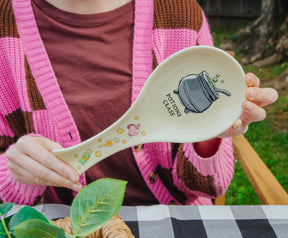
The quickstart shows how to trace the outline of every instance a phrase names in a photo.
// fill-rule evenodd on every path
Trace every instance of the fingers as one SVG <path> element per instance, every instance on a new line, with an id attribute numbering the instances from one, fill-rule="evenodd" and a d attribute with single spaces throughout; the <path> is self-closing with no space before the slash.
<path id="1" fill-rule="evenodd" d="M 78 191 L 81 189 L 81 185 L 79 182 L 79 175 L 73 168 L 61 161 L 53 155 L 50 151 L 54 149 L 62 148 L 60 145 L 45 138 L 40 137 L 36 137 L 24 136 L 18 140 L 16 144 L 11 149 L 6 152 L 6 155 L 8 159 L 7 166 L 11 171 L 13 175 L 16 180 L 22 183 L 29 183 L 33 184 L 57 186 L 66 187 Z"/>
<path id="2" fill-rule="evenodd" d="M 240 118 L 236 120 L 232 126 L 231 133 L 232 135 L 230 136 L 236 136 L 244 134 L 248 131 L 248 128 L 249 124 L 245 122 L 243 122 Z"/>
<path id="3" fill-rule="evenodd" d="M 82 188 L 80 184 L 75 184 L 71 181 L 67 179 L 64 178 L 56 173 L 52 171 L 51 171 L 40 164 L 33 160 L 29 160 L 27 159 L 25 164 L 25 168 L 20 162 L 20 164 L 14 163 L 13 164 L 7 163 L 8 168 L 11 170 L 15 179 L 16 180 L 22 183 L 27 184 L 33 182 L 33 184 L 42 185 L 65 187 L 78 191 Z"/>
<path id="4" fill-rule="evenodd" d="M 244 101 L 242 105 L 243 112 L 240 118 L 241 122 L 248 125 L 249 124 L 253 122 L 255 122 L 263 120 L 266 118 L 266 112 L 265 110 L 254 103 L 249 101 Z"/>
<path id="5" fill-rule="evenodd" d="M 266 112 L 265 110 L 254 103 L 249 101 L 245 101 L 244 103 L 243 101 L 242 108 L 243 112 L 241 116 L 237 119 L 229 129 L 220 135 L 218 137 L 222 138 L 227 137 L 237 136 L 246 133 L 248 129 L 250 123 L 258 121 L 264 120 L 266 116 Z"/>
<path id="6" fill-rule="evenodd" d="M 251 101 L 252 101 L 258 105 L 259 107 L 263 107 L 273 103 L 277 100 L 278 96 L 278 95 L 277 91 L 271 88 L 263 88 L 255 87 L 251 87 L 247 89 L 246 94 L 246 98 Z"/>
<path id="7" fill-rule="evenodd" d="M 260 84 L 260 82 L 259 78 L 255 75 L 251 73 L 247 73 L 245 79 L 246 77 L 246 83 L 248 87 L 247 91 L 246 92 L 246 99 L 253 102 L 260 107 L 263 107 L 273 103 L 277 100 L 278 96 L 278 94 L 276 90 L 272 88 L 259 88 Z"/>
<path id="8" fill-rule="evenodd" d="M 220 138 L 224 138 L 236 136 L 246 133 L 248 129 L 248 124 L 243 122 L 240 118 L 236 120 L 230 128 L 221 134 L 216 137 Z"/>
<path id="9" fill-rule="evenodd" d="M 248 87 L 258 87 L 260 84 L 260 80 L 255 74 L 251 73 L 247 73 L 245 76 L 246 83 Z"/>
<path id="10" fill-rule="evenodd" d="M 50 152 L 54 149 L 56 149 L 63 148 L 58 144 L 49 140 L 47 140 L 41 137 L 24 137 L 20 138 L 18 143 L 22 144 L 21 145 L 21 151 L 25 154 L 32 158 L 33 158 L 45 167 L 63 176 L 63 177 L 68 178 L 75 181 L 72 182 L 76 182 L 79 180 L 79 176 L 77 172 L 71 167 L 69 166 L 65 163 L 57 158 Z"/>
<path id="11" fill-rule="evenodd" d="M 247 132 L 250 123 L 260 121 L 266 119 L 266 111 L 262 107 L 270 104 L 276 101 L 278 97 L 277 91 L 271 88 L 260 88 L 260 82 L 259 78 L 252 73 L 247 73 L 245 77 L 246 83 L 248 87 L 246 91 L 246 101 L 243 102 L 242 107 L 243 112 L 239 119 L 236 120 L 232 126 L 218 137 L 222 137 L 220 138 L 235 136 L 243 134 Z"/>

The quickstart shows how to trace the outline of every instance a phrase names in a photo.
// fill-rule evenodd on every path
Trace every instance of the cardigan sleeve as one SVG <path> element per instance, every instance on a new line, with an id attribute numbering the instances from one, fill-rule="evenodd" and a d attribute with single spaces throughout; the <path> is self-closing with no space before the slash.
<path id="1" fill-rule="evenodd" d="M 39 199 L 43 194 L 47 186 L 27 184 L 23 184 L 15 180 L 10 170 L 8 169 L 7 164 L 7 158 L 3 152 L 1 155 L 0 153 L 0 197 L 3 202 L 9 202 L 16 203 L 22 205 L 34 205 Z M 13 146 L 12 144 L 9 148 Z"/>
<path id="2" fill-rule="evenodd" d="M 214 45 L 210 29 L 207 18 L 205 15 L 205 14 L 202 10 L 202 17 L 203 19 L 202 24 L 198 32 L 197 39 L 197 43 L 200 45 L 214 46 Z"/>
<path id="3" fill-rule="evenodd" d="M 180 146 L 173 165 L 172 173 L 175 186 L 180 190 L 186 194 L 187 198 L 195 196 L 201 196 L 213 198 L 217 197 L 226 192 L 227 189 L 233 177 L 234 171 L 234 163 L 235 165 L 232 143 L 232 138 L 226 138 L 222 140 L 218 150 L 214 155 L 208 158 L 203 158 L 197 154 L 194 148 L 194 145 L 190 143 L 184 144 Z"/>

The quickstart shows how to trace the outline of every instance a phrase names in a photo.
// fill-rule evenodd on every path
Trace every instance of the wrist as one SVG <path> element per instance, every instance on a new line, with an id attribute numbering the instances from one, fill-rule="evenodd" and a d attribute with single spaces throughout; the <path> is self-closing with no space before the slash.
<path id="1" fill-rule="evenodd" d="M 200 142 L 194 143 L 194 149 L 196 153 L 200 156 L 204 158 L 208 158 L 214 155 L 218 150 L 219 146 L 221 142 L 221 138 L 212 138 L 212 139 Z"/>

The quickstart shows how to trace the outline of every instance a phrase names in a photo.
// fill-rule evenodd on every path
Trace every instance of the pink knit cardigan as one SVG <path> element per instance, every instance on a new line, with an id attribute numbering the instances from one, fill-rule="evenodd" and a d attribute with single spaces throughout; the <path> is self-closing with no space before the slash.
<path id="1" fill-rule="evenodd" d="M 22 184 L 16 181 L 7 167 L 7 159 L 4 153 L 8 146 L 12 146 L 18 138 L 24 134 L 32 133 L 46 137 L 59 143 L 66 148 L 80 142 L 80 138 L 75 124 L 61 92 L 39 33 L 30 0 L 14 0 L 11 7 L 11 0 L 0 0 L 1 10 L 7 13 L 1 15 L 0 23 L 4 30 L 0 34 L 0 75 L 1 79 L 0 92 L 0 151 L 4 152 L 0 154 L 0 196 L 3 201 L 32 205 L 37 197 L 42 196 L 47 187 L 38 185 Z M 234 170 L 234 161 L 231 138 L 223 139 L 216 154 L 209 158 L 202 158 L 195 152 L 193 144 L 189 143 L 180 145 L 178 155 L 181 151 L 182 155 L 173 157 L 171 143 L 156 143 L 146 144 L 142 151 L 133 151 L 135 159 L 144 179 L 148 186 L 160 203 L 165 204 L 171 203 L 178 204 L 205 205 L 211 204 L 211 198 L 224 193 L 230 183 Z M 177 51 L 189 46 L 202 45 L 213 45 L 209 27 L 202 11 L 196 1 L 190 0 L 135 0 L 135 21 L 133 47 L 132 102 L 134 102 L 149 75 L 154 67 L 166 58 Z M 160 166 L 170 173 L 173 183 L 173 189 L 179 191 L 186 198 L 181 202 L 177 200 L 164 180 L 156 177 L 155 168 Z M 21 133 L 12 126 L 10 120 L 19 111 L 24 122 L 31 121 L 33 129 Z M 33 95 L 29 93 L 31 85 L 27 79 L 27 74 L 33 75 L 34 82 L 33 87 L 37 88 L 42 99 L 41 103 L 33 101 Z M 180 171 L 185 179 L 179 177 L 179 170 L 183 159 L 192 169 Z M 80 180 L 85 186 L 85 177 L 83 173 Z M 178 15 L 173 14 L 173 10 L 178 9 Z M 202 185 L 211 189 L 201 190 Z M 15 17 L 16 25 L 12 22 Z M 150 179 L 152 174 L 155 179 Z M 28 65 L 30 70 L 26 70 Z"/>

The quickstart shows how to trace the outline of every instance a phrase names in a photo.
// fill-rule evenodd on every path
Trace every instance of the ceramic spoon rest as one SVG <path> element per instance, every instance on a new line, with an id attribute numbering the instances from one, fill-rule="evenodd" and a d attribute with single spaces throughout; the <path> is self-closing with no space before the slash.
<path id="1" fill-rule="evenodd" d="M 77 145 L 60 150 L 53 151 L 55 155 L 72 166 L 81 174 L 96 163 L 121 150 L 139 144 L 154 142 L 172 142 L 181 143 L 198 142 L 212 138 L 227 130 L 242 113 L 241 105 L 245 99 L 246 84 L 244 71 L 236 60 L 227 53 L 214 47 L 202 46 L 195 46 L 175 53 L 160 64 L 149 77 L 135 102 L 121 118 L 109 127 L 97 135 Z"/>

